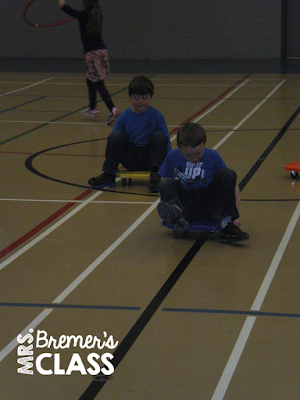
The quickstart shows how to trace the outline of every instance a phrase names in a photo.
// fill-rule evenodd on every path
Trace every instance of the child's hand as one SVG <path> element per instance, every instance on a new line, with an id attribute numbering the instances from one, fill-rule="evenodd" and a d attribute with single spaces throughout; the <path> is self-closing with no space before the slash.
<path id="1" fill-rule="evenodd" d="M 65 4 L 65 0 L 58 0 L 59 9 L 60 8 L 62 8 Z"/>

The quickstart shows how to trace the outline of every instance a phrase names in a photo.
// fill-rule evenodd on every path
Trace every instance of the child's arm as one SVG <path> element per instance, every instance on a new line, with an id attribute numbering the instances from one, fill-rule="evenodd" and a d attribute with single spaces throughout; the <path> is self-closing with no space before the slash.
<path id="1" fill-rule="evenodd" d="M 62 8 L 65 4 L 65 0 L 58 0 L 59 9 L 60 8 Z"/>
<path id="2" fill-rule="evenodd" d="M 58 0 L 58 5 L 62 11 L 74 18 L 79 19 L 81 12 L 78 10 L 74 9 L 71 7 L 67 5 L 65 0 Z"/>

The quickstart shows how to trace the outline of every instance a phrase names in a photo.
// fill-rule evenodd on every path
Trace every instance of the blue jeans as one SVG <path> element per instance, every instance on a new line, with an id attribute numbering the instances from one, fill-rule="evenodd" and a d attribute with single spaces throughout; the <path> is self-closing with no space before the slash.
<path id="1" fill-rule="evenodd" d="M 177 180 L 168 177 L 161 180 L 160 187 L 160 196 L 162 201 L 172 204 L 176 204 L 181 208 L 186 220 L 191 221 L 201 219 L 209 219 L 217 216 L 223 218 L 230 216 L 232 217 L 232 221 L 238 218 L 239 214 L 236 205 L 235 189 L 237 177 L 235 172 L 227 167 L 217 172 L 212 182 L 205 188 L 185 190 Z"/>
<path id="2" fill-rule="evenodd" d="M 107 141 L 106 154 L 106 158 L 102 170 L 113 175 L 117 173 L 119 164 L 122 164 L 127 170 L 136 171 L 140 170 L 145 171 L 152 171 L 154 167 L 158 170 L 167 154 L 168 139 L 164 133 L 158 132 L 154 132 L 151 136 L 147 146 L 141 147 L 134 146 L 128 142 L 127 136 L 121 132 L 115 131 L 110 134 Z"/>

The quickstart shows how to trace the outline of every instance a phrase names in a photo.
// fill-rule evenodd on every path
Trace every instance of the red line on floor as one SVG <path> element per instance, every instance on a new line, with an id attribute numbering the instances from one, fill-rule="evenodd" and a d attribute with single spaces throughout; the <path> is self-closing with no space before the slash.
<path id="1" fill-rule="evenodd" d="M 76 203 L 70 202 L 64 206 L 41 223 L 10 245 L 1 251 L 0 252 L 0 259 L 2 258 L 17 247 L 23 244 L 27 240 L 29 239 L 42 229 L 44 228 L 69 209 Z M 194 119 L 213 105 L 223 98 L 238 85 L 250 76 L 253 72 L 246 75 L 235 83 L 222 93 L 209 103 L 196 113 L 181 123 L 180 127 L 185 123 L 190 121 Z M 93 190 L 88 189 L 76 198 L 74 200 L 80 200 L 89 195 Z M 171 134 L 177 132 L 178 128 L 174 128 L 170 133 Z"/>
<path id="2" fill-rule="evenodd" d="M 65 205 L 38 225 L 29 231 L 24 235 L 8 246 L 1 251 L 0 252 L 0 259 L 2 258 L 19 246 L 32 237 L 67 211 L 77 203 L 71 201 Z M 91 193 L 94 191 L 92 189 L 88 189 L 74 199 L 74 201 L 82 200 L 82 199 L 86 197 Z"/>
<path id="3" fill-rule="evenodd" d="M 184 123 L 192 121 L 194 119 L 200 115 L 212 106 L 223 98 L 234 89 L 241 83 L 249 77 L 253 72 L 246 75 L 242 78 L 240 79 L 222 93 L 205 106 L 200 110 L 196 113 L 181 123 L 180 125 L 181 127 Z M 177 132 L 178 128 L 176 127 L 169 133 L 172 134 L 173 134 Z"/>

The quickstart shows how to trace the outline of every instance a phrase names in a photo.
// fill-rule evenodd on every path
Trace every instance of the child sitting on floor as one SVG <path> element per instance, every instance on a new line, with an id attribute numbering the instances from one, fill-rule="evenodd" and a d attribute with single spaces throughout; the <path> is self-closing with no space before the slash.
<path id="1" fill-rule="evenodd" d="M 220 214 L 222 220 L 219 241 L 224 242 L 237 242 L 249 239 L 249 235 L 238 228 L 240 224 L 238 207 L 240 202 L 240 192 L 236 183 L 237 177 L 235 172 L 227 167 L 221 157 L 216 150 L 205 148 L 206 134 L 204 130 L 198 123 L 186 123 L 179 130 L 177 134 L 177 142 L 178 148 L 169 152 L 158 172 L 162 179 L 160 183 L 160 194 L 161 200 L 157 208 L 161 224 L 177 224 L 185 231 L 188 227 L 188 221 L 212 218 Z"/>
<path id="2" fill-rule="evenodd" d="M 121 164 L 127 169 L 133 171 L 143 170 L 144 171 L 150 171 L 150 181 L 148 187 L 149 191 L 155 193 L 159 191 L 160 176 L 158 175 L 158 171 L 167 154 L 171 149 L 169 134 L 164 118 L 161 112 L 149 105 L 154 93 L 154 86 L 152 82 L 144 76 L 136 76 L 130 83 L 128 89 L 129 95 L 131 102 L 131 107 L 121 113 L 116 122 L 111 133 L 108 137 L 106 152 L 106 158 L 102 168 L 103 173 L 97 177 L 90 178 L 88 182 L 91 187 L 98 189 L 115 185 L 115 179 L 119 164 Z"/>

